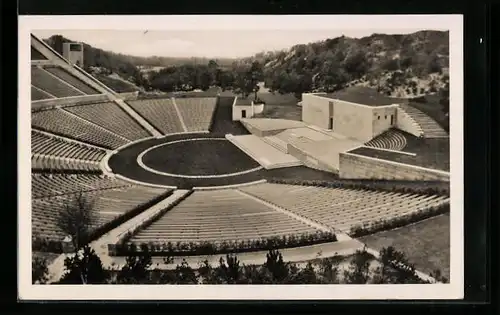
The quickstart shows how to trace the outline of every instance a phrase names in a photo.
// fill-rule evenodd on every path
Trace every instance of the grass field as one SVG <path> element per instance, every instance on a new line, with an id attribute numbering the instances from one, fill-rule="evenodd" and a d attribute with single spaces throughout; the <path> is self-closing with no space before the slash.
<path id="1" fill-rule="evenodd" d="M 358 238 L 368 246 L 376 250 L 380 250 L 384 247 L 392 246 L 405 253 L 411 263 L 413 263 L 418 270 L 428 274 L 437 269 L 441 270 L 443 276 L 449 279 L 450 260 L 450 221 L 449 214 L 444 214 L 404 227 L 388 231 L 381 232 L 371 235 Z"/>
<path id="2" fill-rule="evenodd" d="M 417 140 L 422 143 L 415 144 L 408 141 L 404 151 L 416 153 L 416 156 L 412 156 L 395 152 L 379 150 L 368 147 L 361 147 L 348 152 L 351 153 L 362 155 L 370 157 L 392 161 L 407 164 L 429 168 L 438 170 L 449 171 L 450 166 L 449 155 L 449 143 L 447 138 L 445 139 L 427 139 Z"/>
<path id="3" fill-rule="evenodd" d="M 259 166 L 259 164 L 230 142 L 224 139 L 222 140 L 203 140 L 180 142 L 158 147 L 146 153 L 143 157 L 143 161 L 145 165 L 159 171 L 183 175 L 212 175 L 229 174 L 252 169 Z"/>

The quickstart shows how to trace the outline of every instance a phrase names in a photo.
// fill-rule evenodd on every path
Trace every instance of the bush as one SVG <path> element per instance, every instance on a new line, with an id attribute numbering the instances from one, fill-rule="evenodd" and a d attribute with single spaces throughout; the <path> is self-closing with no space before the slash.
<path id="1" fill-rule="evenodd" d="M 278 248 L 291 248 L 329 242 L 336 242 L 337 238 L 334 232 L 318 232 L 314 233 L 310 233 L 294 235 L 279 236 L 265 239 L 255 240 L 249 240 L 213 242 L 200 241 L 196 243 L 192 242 L 162 243 L 141 244 L 139 249 L 134 243 L 125 243 L 123 242 L 115 244 L 110 251 L 110 255 L 117 256 L 125 256 L 138 255 L 145 253 L 155 256 L 173 256 L 208 255 L 258 251 L 265 250 L 270 250 Z"/>

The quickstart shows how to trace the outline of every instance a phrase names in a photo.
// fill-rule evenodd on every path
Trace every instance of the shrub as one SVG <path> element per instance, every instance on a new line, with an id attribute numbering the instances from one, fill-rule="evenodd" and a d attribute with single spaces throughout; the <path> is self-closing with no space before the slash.
<path id="1" fill-rule="evenodd" d="M 146 253 L 155 256 L 174 256 L 205 255 L 223 254 L 239 252 L 245 252 L 265 250 L 270 250 L 278 248 L 285 248 L 307 246 L 322 243 L 338 241 L 334 232 L 316 232 L 297 235 L 278 236 L 259 240 L 252 240 L 212 242 L 201 241 L 196 243 L 192 242 L 188 243 L 178 242 L 175 245 L 169 242 L 165 244 L 159 243 L 141 244 L 139 249 L 134 243 L 117 243 L 115 246 L 115 251 L 108 254 L 112 255 L 121 256 L 139 255 Z"/>

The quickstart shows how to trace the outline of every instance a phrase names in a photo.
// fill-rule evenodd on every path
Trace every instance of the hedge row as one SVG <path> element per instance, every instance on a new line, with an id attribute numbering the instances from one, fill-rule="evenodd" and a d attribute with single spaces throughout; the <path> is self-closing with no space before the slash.
<path id="1" fill-rule="evenodd" d="M 260 251 L 282 248 L 290 248 L 338 241 L 334 232 L 319 232 L 294 235 L 285 235 L 281 237 L 274 237 L 265 239 L 223 242 L 209 242 L 205 241 L 194 243 L 196 242 L 158 243 L 153 242 L 140 244 L 130 243 L 126 243 L 108 244 L 109 256 L 127 256 L 134 255 L 139 256 L 142 254 L 147 253 L 153 256 L 178 256 L 207 255 L 224 254 Z"/>
<path id="2" fill-rule="evenodd" d="M 446 213 L 449 213 L 450 209 L 449 203 L 437 206 L 426 209 L 419 210 L 415 212 L 388 220 L 384 219 L 378 220 L 371 223 L 365 223 L 361 225 L 357 225 L 352 227 L 349 234 L 352 237 L 360 237 L 376 233 L 382 231 L 389 230 L 401 227 L 435 216 Z"/>
<path id="3" fill-rule="evenodd" d="M 269 178 L 267 181 L 271 183 L 295 185 L 312 186 L 331 188 L 340 188 L 364 190 L 379 191 L 383 191 L 406 194 L 409 193 L 431 195 L 449 196 L 449 184 L 441 182 L 430 182 L 424 181 L 416 183 L 415 181 L 402 181 L 380 180 L 340 180 L 336 181 L 316 180 L 309 180 L 277 178 Z"/>

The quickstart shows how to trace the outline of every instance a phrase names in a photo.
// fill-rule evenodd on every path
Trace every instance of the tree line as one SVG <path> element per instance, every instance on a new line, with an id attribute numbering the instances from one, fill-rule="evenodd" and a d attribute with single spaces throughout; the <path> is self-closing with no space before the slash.
<path id="1" fill-rule="evenodd" d="M 227 255 L 219 258 L 219 263 L 213 266 L 206 260 L 201 262 L 195 267 L 191 266 L 184 260 L 172 269 L 168 270 L 152 268 L 153 264 L 151 256 L 146 252 L 139 256 L 129 256 L 125 258 L 125 264 L 119 268 L 106 269 L 99 257 L 91 247 L 86 245 L 78 253 L 67 258 L 64 263 L 65 271 L 61 279 L 53 284 L 405 284 L 430 283 L 418 277 L 413 266 L 408 261 L 404 254 L 391 247 L 383 248 L 380 252 L 380 258 L 377 260 L 365 250 L 359 250 L 353 255 L 347 258 L 347 265 L 341 266 L 346 258 L 339 256 L 317 259 L 302 265 L 285 261 L 279 250 L 269 250 L 264 265 L 248 265 L 242 264 L 236 255 Z M 35 285 L 47 283 L 48 277 L 48 268 L 45 260 L 38 258 L 33 258 L 32 281 Z M 436 270 L 432 275 L 437 281 L 448 282 L 447 278 L 441 275 L 440 271 Z M 164 263 L 169 264 L 173 263 L 172 257 L 164 257 Z"/>
<path id="2" fill-rule="evenodd" d="M 117 73 L 123 77 L 148 91 L 155 90 L 164 92 L 189 91 L 196 89 L 206 90 L 211 86 L 218 86 L 224 89 L 231 89 L 245 97 L 252 95 L 256 98 L 258 90 L 257 82 L 264 81 L 266 87 L 273 91 L 284 94 L 293 93 L 298 100 L 304 92 L 317 91 L 331 92 L 342 89 L 351 82 L 363 80 L 368 81 L 379 78 L 386 72 L 398 74 L 388 84 L 396 85 L 407 84 L 400 77 L 424 77 L 429 74 L 441 72 L 448 64 L 449 45 L 448 40 L 448 32 L 430 31 L 422 31 L 411 34 L 399 35 L 376 34 L 358 39 L 343 36 L 307 44 L 296 45 L 287 50 L 259 53 L 253 56 L 236 60 L 202 60 L 198 62 L 187 61 L 183 63 L 178 62 L 165 64 L 166 60 L 159 57 L 150 57 L 148 62 L 140 58 L 105 51 L 85 45 L 84 50 L 85 66 L 101 67 Z M 47 41 L 56 51 L 62 52 L 62 42 L 70 41 L 59 35 L 50 37 Z M 150 72 L 146 75 L 138 69 L 139 63 L 164 66 L 163 70 Z"/>

